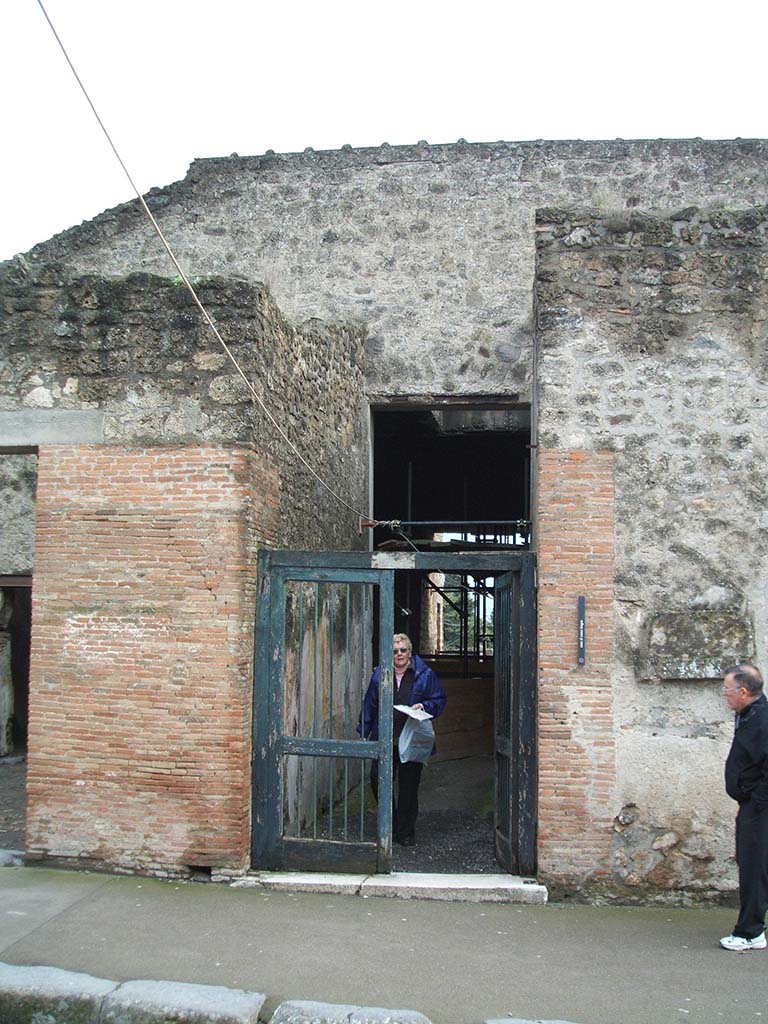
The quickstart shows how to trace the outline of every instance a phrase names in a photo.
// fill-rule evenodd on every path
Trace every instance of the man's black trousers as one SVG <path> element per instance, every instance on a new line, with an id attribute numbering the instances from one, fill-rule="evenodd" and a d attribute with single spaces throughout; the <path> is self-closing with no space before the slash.
<path id="1" fill-rule="evenodd" d="M 398 748 L 393 750 L 393 837 L 399 842 L 415 838 L 415 824 L 418 814 L 418 791 L 423 764 L 419 762 L 400 763 Z M 371 783 L 375 798 L 378 803 L 378 761 L 373 761 L 371 769 Z"/>
<path id="2" fill-rule="evenodd" d="M 736 857 L 739 870 L 740 914 L 732 934 L 749 939 L 757 938 L 765 929 L 765 915 L 768 908 L 768 807 L 756 813 L 749 802 L 740 806 L 736 820 Z"/>

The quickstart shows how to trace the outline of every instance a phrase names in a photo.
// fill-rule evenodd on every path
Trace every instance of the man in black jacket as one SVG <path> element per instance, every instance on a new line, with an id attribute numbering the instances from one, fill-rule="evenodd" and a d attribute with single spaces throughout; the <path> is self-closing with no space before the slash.
<path id="1" fill-rule="evenodd" d="M 768 908 L 768 702 L 763 692 L 763 680 L 757 668 L 745 664 L 729 669 L 724 676 L 723 692 L 729 707 L 735 712 L 735 733 L 725 767 L 725 784 L 727 793 L 740 804 L 736 820 L 736 857 L 739 873 L 740 913 L 732 934 L 719 940 L 721 947 L 728 950 L 741 951 L 766 948 L 765 915 Z"/>

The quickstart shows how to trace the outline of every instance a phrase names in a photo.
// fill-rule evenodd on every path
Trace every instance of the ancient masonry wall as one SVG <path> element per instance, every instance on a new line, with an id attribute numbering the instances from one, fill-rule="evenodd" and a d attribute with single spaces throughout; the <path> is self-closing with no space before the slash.
<path id="1" fill-rule="evenodd" d="M 0 455 L 0 490 L 3 506 L 0 516 L 0 575 L 30 575 L 33 566 L 36 465 L 35 457 L 29 454 Z"/>
<path id="2" fill-rule="evenodd" d="M 720 694 L 720 673 L 735 661 L 755 658 L 765 667 L 768 648 L 766 605 L 768 474 L 768 216 L 764 207 L 741 213 L 688 209 L 671 216 L 542 210 L 537 227 L 538 416 L 541 619 L 542 864 L 558 878 L 582 879 L 597 871 L 630 886 L 685 887 L 707 891 L 733 887 L 732 834 L 734 807 L 722 792 L 722 766 L 733 728 Z M 587 665 L 575 665 L 575 594 L 582 582 L 587 598 Z M 581 844 L 574 833 L 577 821 L 584 830 Z"/>
<path id="3" fill-rule="evenodd" d="M 34 273 L 19 264 L 4 264 L 0 271 L 0 444 L 42 444 L 77 438 L 105 444 L 252 443 L 280 467 L 281 490 L 280 546 L 347 549 L 357 543 L 355 516 L 333 501 L 293 454 L 258 405 L 179 281 L 143 274 L 114 279 L 80 275 L 61 265 L 36 266 Z M 367 508 L 367 407 L 363 405 L 362 330 L 313 322 L 298 326 L 285 319 L 263 286 L 222 279 L 197 281 L 199 294 L 229 347 L 269 411 L 316 472 L 356 508 Z M 31 526 L 16 538 L 29 548 Z M 3 456 L 5 466 L 19 456 Z"/>
<path id="4" fill-rule="evenodd" d="M 37 564 L 31 674 L 28 857 L 64 857 L 111 866 L 153 871 L 188 870 L 192 867 L 246 867 L 249 847 L 251 663 L 256 545 L 275 541 L 279 489 L 276 474 L 249 447 L 203 445 L 195 447 L 48 446 L 41 452 L 38 491 Z"/>
<path id="5" fill-rule="evenodd" d="M 292 318 L 364 324 L 367 332 L 366 390 L 374 397 L 493 394 L 530 400 L 533 338 L 532 300 L 535 258 L 534 210 L 543 207 L 657 208 L 675 211 L 697 203 L 745 207 L 765 202 L 768 141 L 613 140 L 398 146 L 196 160 L 183 181 L 151 192 L 147 200 L 187 270 L 195 276 L 218 275 L 266 282 L 282 311 Z M 29 260 L 63 260 L 84 272 L 119 277 L 133 270 L 167 274 L 166 255 L 135 200 L 32 249 Z"/>
<path id="6" fill-rule="evenodd" d="M 253 405 L 240 379 L 211 339 L 175 282 L 142 275 L 110 282 L 49 266 L 30 277 L 13 267 L 0 286 L 4 306 L 0 421 L 16 443 L 38 445 L 38 463 L 30 711 L 28 856 L 76 860 L 80 863 L 154 872 L 241 871 L 249 859 L 253 627 L 257 553 L 264 546 L 349 548 L 360 544 L 356 518 L 325 493 Z M 313 324 L 300 329 L 286 322 L 264 291 L 239 282 L 207 281 L 199 289 L 244 370 L 309 462 L 346 500 L 364 508 L 367 486 L 367 418 L 360 399 L 360 331 Z"/>

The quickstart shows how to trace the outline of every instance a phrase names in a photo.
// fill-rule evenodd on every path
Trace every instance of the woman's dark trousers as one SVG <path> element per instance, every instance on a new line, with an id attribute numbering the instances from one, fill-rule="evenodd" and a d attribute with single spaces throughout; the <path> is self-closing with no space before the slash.
<path id="1" fill-rule="evenodd" d="M 423 765 L 419 762 L 400 763 L 398 749 L 393 750 L 393 836 L 397 842 L 411 841 L 415 839 L 415 824 L 418 814 L 418 791 Z M 373 761 L 371 769 L 371 783 L 375 799 L 378 803 L 378 761 Z"/>

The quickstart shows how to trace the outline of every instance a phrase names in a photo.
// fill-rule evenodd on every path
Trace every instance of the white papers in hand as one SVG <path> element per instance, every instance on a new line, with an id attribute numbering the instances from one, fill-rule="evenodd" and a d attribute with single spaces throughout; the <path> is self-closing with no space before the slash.
<path id="1" fill-rule="evenodd" d="M 421 721 L 431 719 L 434 717 L 423 710 L 413 708 L 409 706 L 400 704 L 395 704 L 394 708 L 415 719 Z"/>

